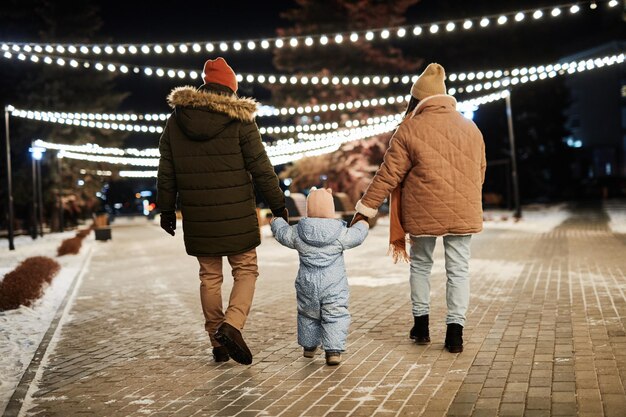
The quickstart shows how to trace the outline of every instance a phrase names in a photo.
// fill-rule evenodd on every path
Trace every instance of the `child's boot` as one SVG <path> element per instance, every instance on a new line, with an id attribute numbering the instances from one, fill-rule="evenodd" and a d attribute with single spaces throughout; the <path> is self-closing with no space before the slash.
<path id="1" fill-rule="evenodd" d="M 317 347 L 314 347 L 310 348 L 304 347 L 303 350 L 303 356 L 306 358 L 314 358 L 316 353 L 317 353 Z"/>
<path id="2" fill-rule="evenodd" d="M 410 332 L 410 338 L 414 340 L 419 345 L 426 345 L 430 343 L 429 330 L 429 315 L 420 316 L 414 317 L 414 325 Z"/>
<path id="3" fill-rule="evenodd" d="M 335 366 L 340 364 L 341 362 L 341 352 L 335 351 L 326 351 L 325 355 L 326 359 L 326 364 L 330 366 Z"/>

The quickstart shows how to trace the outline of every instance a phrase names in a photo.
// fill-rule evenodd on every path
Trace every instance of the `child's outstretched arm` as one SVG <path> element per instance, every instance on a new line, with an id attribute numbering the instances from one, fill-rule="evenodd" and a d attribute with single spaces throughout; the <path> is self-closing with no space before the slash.
<path id="1" fill-rule="evenodd" d="M 345 230 L 340 237 L 339 240 L 345 250 L 353 248 L 363 243 L 368 234 L 369 228 L 369 224 L 364 221 L 358 221 L 357 223 L 350 227 Z"/>
<path id="2" fill-rule="evenodd" d="M 283 218 L 279 217 L 274 217 L 271 222 L 271 229 L 273 234 L 277 241 L 288 248 L 295 249 L 295 229 L 289 225 Z"/>

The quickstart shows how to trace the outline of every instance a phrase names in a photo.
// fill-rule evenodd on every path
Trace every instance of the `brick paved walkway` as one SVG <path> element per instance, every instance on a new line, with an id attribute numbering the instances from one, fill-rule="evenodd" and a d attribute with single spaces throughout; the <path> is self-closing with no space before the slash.
<path id="1" fill-rule="evenodd" d="M 226 416 L 549 416 L 626 416 L 626 297 L 626 238 L 610 232 L 600 211 L 578 210 L 567 222 L 546 234 L 507 230 L 487 230 L 473 241 L 472 298 L 465 335 L 465 351 L 458 355 L 443 351 L 445 279 L 441 246 L 437 247 L 432 281 L 431 346 L 416 346 L 406 337 L 411 324 L 407 265 L 392 265 L 385 257 L 387 228 L 374 228 L 365 245 L 347 254 L 353 320 L 344 364 L 336 368 L 325 367 L 322 354 L 313 361 L 302 358 L 295 336 L 295 296 L 292 282 L 297 268 L 296 253 L 283 249 L 272 239 L 265 239 L 259 251 L 261 270 L 254 306 L 245 333 L 254 355 L 254 364 L 248 367 L 230 362 L 218 365 L 211 361 L 208 338 L 204 335 L 198 294 L 197 263 L 185 255 L 180 236 L 170 239 L 157 227 L 140 224 L 114 227 L 112 242 L 99 244 L 55 352 L 46 367 L 30 413 L 39 416 L 115 416 L 130 415 L 175 416 L 209 415 Z"/>

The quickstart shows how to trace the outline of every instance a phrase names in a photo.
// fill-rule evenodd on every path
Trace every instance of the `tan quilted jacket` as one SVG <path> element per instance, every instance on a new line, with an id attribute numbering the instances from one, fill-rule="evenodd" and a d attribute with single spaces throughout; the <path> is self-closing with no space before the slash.
<path id="1" fill-rule="evenodd" d="M 481 133 L 475 124 L 456 111 L 456 101 L 453 96 L 435 95 L 421 101 L 413 113 L 403 121 L 393 136 L 383 162 L 361 200 L 357 203 L 356 210 L 368 217 L 375 216 L 378 208 L 398 185 L 402 185 L 402 224 L 405 231 L 414 236 L 433 236 L 474 234 L 482 231 L 482 188 L 486 166 L 484 141 Z"/>

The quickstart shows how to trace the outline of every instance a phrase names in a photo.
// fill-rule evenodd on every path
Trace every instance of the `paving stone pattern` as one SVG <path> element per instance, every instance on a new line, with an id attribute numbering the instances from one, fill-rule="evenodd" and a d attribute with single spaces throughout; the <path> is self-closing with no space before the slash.
<path id="1" fill-rule="evenodd" d="M 259 251 L 261 271 L 252 312 L 244 334 L 255 356 L 252 366 L 212 363 L 208 338 L 204 333 L 198 292 L 197 261 L 184 253 L 181 236 L 170 238 L 156 226 L 139 222 L 113 228 L 113 241 L 98 244 L 90 267 L 51 360 L 46 366 L 30 414 L 38 416 L 385 416 L 626 416 L 626 348 L 626 238 L 609 232 L 606 216 L 599 210 L 579 209 L 558 228 L 543 234 L 511 230 L 487 230 L 473 240 L 472 297 L 465 334 L 465 352 L 453 355 L 443 350 L 445 331 L 445 277 L 442 246 L 438 243 L 432 279 L 431 346 L 417 346 L 408 339 L 411 317 L 407 265 L 394 265 L 385 257 L 387 229 L 383 225 L 374 229 L 364 245 L 346 254 L 350 280 L 352 323 L 344 363 L 336 368 L 325 367 L 323 353 L 313 360 L 303 358 L 295 336 L 295 292 L 292 284 L 297 270 L 297 255 L 266 237 Z M 229 291 L 232 280 L 226 268 L 224 291 Z"/>

